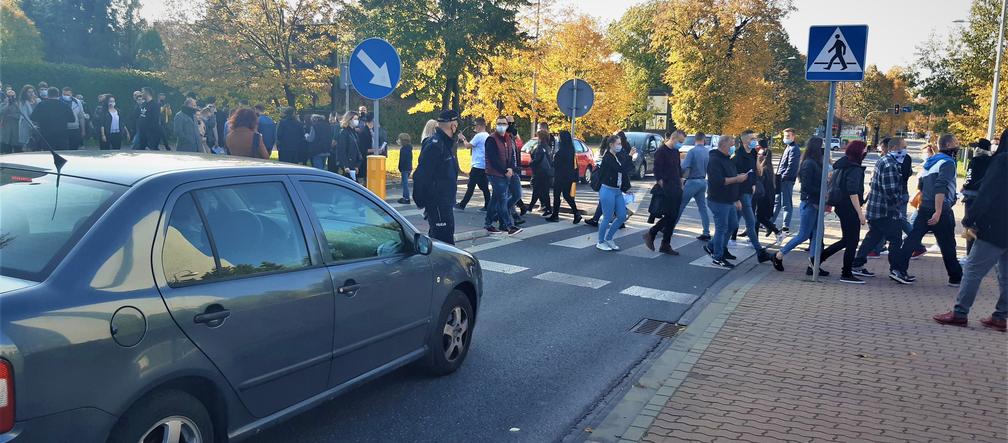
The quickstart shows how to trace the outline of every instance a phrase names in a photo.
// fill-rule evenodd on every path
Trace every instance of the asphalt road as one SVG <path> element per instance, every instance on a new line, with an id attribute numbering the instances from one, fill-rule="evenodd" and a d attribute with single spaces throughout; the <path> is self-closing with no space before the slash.
<path id="1" fill-rule="evenodd" d="M 660 338 L 629 331 L 644 318 L 675 322 L 721 278 L 732 278 L 732 272 L 707 266 L 710 262 L 694 237 L 701 232 L 695 207 L 691 203 L 679 225 L 675 246 L 683 255 L 673 257 L 651 253 L 642 247 L 641 234 L 647 226 L 645 209 L 639 210 L 616 241 L 624 250 L 605 253 L 594 248 L 595 228 L 571 224 L 569 214 L 558 224 L 546 224 L 538 215 L 529 215 L 525 232 L 513 238 L 483 238 L 458 245 L 474 252 L 483 264 L 486 286 L 470 353 L 462 369 L 449 377 L 433 378 L 408 367 L 369 383 L 333 401 L 268 430 L 250 441 L 256 442 L 473 441 L 556 441 L 579 434 L 583 418 L 606 407 L 606 396 L 661 345 Z M 594 210 L 596 194 L 582 184 L 577 195 L 581 209 Z M 651 179 L 634 183 L 642 207 L 647 209 Z M 474 210 L 483 204 L 478 198 L 462 216 L 472 218 L 482 214 Z M 752 254 L 752 249 L 742 246 L 734 253 L 741 257 Z M 873 154 L 864 162 L 869 166 L 878 157 Z"/>

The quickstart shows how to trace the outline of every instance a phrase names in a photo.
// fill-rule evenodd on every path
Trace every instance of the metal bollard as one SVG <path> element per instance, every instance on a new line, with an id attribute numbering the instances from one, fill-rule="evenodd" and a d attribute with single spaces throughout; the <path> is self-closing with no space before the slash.
<path id="1" fill-rule="evenodd" d="M 383 200 L 386 198 L 386 157 L 379 155 L 369 155 L 367 158 L 367 188 Z"/>

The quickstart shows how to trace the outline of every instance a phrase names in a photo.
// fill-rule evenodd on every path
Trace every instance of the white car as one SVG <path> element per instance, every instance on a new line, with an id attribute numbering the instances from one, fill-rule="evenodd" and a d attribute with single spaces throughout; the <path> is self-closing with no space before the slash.
<path id="1" fill-rule="evenodd" d="M 839 151 L 841 142 L 839 138 L 831 138 L 830 147 L 831 151 Z"/>

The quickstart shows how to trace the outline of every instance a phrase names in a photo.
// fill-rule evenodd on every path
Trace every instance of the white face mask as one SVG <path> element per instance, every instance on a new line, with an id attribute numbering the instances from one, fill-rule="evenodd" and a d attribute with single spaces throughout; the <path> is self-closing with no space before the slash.
<path id="1" fill-rule="evenodd" d="M 783 139 L 785 144 L 789 144 L 793 142 L 793 138 L 791 137 L 784 137 L 784 139 Z"/>
<path id="2" fill-rule="evenodd" d="M 496 128 L 496 132 L 499 134 L 504 134 L 507 129 L 507 125 L 497 125 Z"/>
<path id="3" fill-rule="evenodd" d="M 359 124 L 359 119 L 353 119 L 351 123 L 352 123 L 352 126 L 358 126 Z"/>

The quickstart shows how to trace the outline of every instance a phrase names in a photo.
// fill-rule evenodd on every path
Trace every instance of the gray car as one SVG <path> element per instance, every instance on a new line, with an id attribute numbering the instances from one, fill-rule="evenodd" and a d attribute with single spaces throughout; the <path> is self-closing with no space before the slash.
<path id="1" fill-rule="evenodd" d="M 457 370 L 468 353 L 483 288 L 480 264 L 471 254 L 429 239 L 372 193 L 348 180 L 325 171 L 272 162 L 211 155 L 84 151 L 60 153 L 67 160 L 59 175 L 49 152 L 0 156 L 0 442 L 207 442 L 237 440 L 331 399 L 357 385 L 415 361 L 440 376 Z"/>

